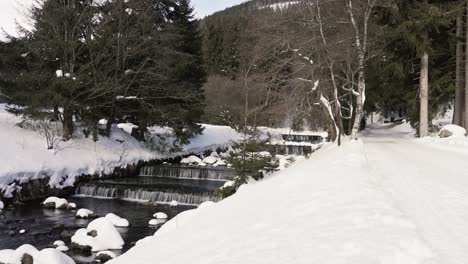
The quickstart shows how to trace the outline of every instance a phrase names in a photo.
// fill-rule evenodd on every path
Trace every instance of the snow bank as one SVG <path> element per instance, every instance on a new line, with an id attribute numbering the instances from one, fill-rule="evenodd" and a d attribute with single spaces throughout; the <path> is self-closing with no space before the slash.
<path id="1" fill-rule="evenodd" d="M 81 246 L 90 246 L 93 252 L 101 251 L 106 250 L 113 250 L 122 249 L 124 242 L 120 234 L 114 225 L 110 221 L 105 218 L 98 218 L 90 223 L 86 229 L 79 229 L 71 239 L 72 243 L 75 243 Z M 89 234 L 96 231 L 96 236 L 94 237 Z"/>
<path id="2" fill-rule="evenodd" d="M 155 258 L 162 263 L 180 264 L 191 263 L 194 259 L 198 263 L 305 264 L 312 263 L 409 264 L 437 263 L 434 253 L 422 238 L 416 226 L 395 205 L 374 181 L 375 177 L 371 174 L 362 143 L 353 141 L 345 144 L 340 148 L 329 145 L 321 151 L 314 154 L 314 158 L 295 165 L 261 182 L 242 186 L 236 194 L 211 206 L 183 212 L 162 226 L 152 238 L 147 238 L 125 254 L 111 261 L 110 264 L 144 264 L 154 262 Z"/>
<path id="3" fill-rule="evenodd" d="M 34 264 L 75 264 L 75 262 L 69 257 L 60 251 L 56 249 L 47 248 L 39 251 L 34 247 L 26 244 L 22 246 L 15 250 L 9 250 L 11 249 L 4 250 L 0 250 L 0 263 L 11 264 L 21 264 L 21 261 L 24 255 L 27 254 L 33 258 Z"/>
<path id="4" fill-rule="evenodd" d="M 455 125 L 446 125 L 439 131 L 438 136 L 441 138 L 446 138 L 450 137 L 457 138 L 464 138 L 466 135 L 466 129 L 462 127 Z"/>
<path id="5" fill-rule="evenodd" d="M 126 219 L 122 218 L 119 216 L 115 214 L 111 213 L 108 214 L 104 217 L 111 222 L 114 226 L 119 227 L 128 227 L 129 225 L 129 221 Z"/>

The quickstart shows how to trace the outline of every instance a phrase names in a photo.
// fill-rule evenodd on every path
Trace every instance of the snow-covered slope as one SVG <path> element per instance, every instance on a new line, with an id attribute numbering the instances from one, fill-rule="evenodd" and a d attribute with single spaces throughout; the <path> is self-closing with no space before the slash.
<path id="1" fill-rule="evenodd" d="M 436 256 L 431 248 L 422 238 L 416 225 L 400 210 L 375 181 L 366 158 L 364 145 L 361 141 L 348 143 L 340 148 L 330 146 L 318 152 L 310 159 L 296 165 L 264 181 L 241 187 L 237 194 L 216 204 L 185 213 L 167 223 L 163 233 L 157 232 L 154 237 L 148 238 L 124 255 L 110 262 L 112 264 L 148 264 L 157 259 L 160 263 L 176 264 L 195 263 L 212 264 L 225 263 L 230 264 L 291 263 L 312 263 L 409 264 L 432 263 Z"/>

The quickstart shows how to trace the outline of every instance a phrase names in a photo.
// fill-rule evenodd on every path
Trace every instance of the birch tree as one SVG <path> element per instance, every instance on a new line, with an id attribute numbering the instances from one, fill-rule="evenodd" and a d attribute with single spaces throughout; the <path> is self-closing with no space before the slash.
<path id="1" fill-rule="evenodd" d="M 356 15 L 356 11 L 353 0 L 344 0 L 345 2 L 350 21 L 354 30 L 355 49 L 356 49 L 358 56 L 358 79 L 356 95 L 356 106 L 354 122 L 352 129 L 351 136 L 355 139 L 357 139 L 361 121 L 364 116 L 364 106 L 366 99 L 366 79 L 365 68 L 368 51 L 369 31 L 369 26 L 372 12 L 378 0 L 368 0 L 364 7 L 365 9 L 360 22 Z"/>

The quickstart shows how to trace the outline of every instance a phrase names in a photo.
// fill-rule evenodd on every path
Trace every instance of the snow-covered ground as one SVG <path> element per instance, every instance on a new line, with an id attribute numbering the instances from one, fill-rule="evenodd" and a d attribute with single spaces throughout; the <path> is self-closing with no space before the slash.
<path id="1" fill-rule="evenodd" d="M 197 263 L 209 264 L 220 263 L 297 263 L 424 264 L 463 264 L 468 258 L 468 167 L 464 165 L 468 159 L 468 150 L 460 148 L 460 144 L 445 144 L 450 139 L 413 139 L 414 132 L 408 124 L 369 129 L 361 141 L 347 142 L 340 148 L 328 145 L 310 159 L 299 163 L 273 177 L 257 183 L 242 186 L 237 194 L 218 203 L 181 214 L 167 223 L 155 235 L 142 241 L 127 253 L 109 263 L 116 264 L 147 264 L 158 258 L 159 262 L 168 264 Z"/>

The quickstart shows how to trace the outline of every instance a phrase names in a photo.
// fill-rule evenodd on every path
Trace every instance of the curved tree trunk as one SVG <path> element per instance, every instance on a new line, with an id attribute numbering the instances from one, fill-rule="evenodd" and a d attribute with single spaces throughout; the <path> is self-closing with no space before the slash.
<path id="1" fill-rule="evenodd" d="M 429 128 L 428 104 L 428 94 L 429 90 L 428 83 L 428 63 L 429 57 L 426 51 L 421 58 L 420 84 L 420 137 L 424 137 L 428 136 Z"/>

